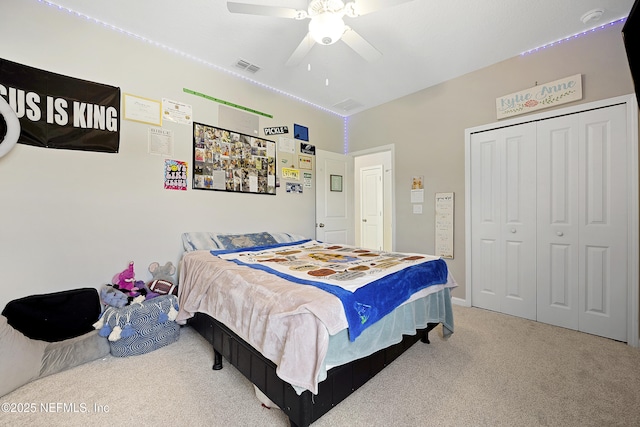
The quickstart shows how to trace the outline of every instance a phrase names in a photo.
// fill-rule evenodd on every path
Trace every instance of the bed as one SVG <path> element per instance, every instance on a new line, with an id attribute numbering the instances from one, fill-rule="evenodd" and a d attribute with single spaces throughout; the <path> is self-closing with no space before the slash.
<path id="1" fill-rule="evenodd" d="M 292 426 L 308 426 L 352 393 L 419 340 L 428 343 L 428 332 L 441 323 L 444 338 L 454 333 L 450 291 L 456 284 L 442 259 L 421 254 L 382 253 L 343 245 L 332 245 L 287 233 L 226 234 L 211 232 L 189 232 L 182 235 L 184 253 L 180 263 L 179 282 L 180 308 L 176 322 L 190 324 L 213 345 L 214 353 L 213 369 L 220 369 L 225 358 L 253 383 L 263 403 L 276 405 L 286 413 Z"/>

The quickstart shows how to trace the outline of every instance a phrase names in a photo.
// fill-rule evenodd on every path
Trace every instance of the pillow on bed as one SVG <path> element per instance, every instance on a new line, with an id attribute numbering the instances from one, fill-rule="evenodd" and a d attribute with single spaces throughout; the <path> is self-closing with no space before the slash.
<path id="1" fill-rule="evenodd" d="M 264 246 L 276 244 L 277 242 L 270 233 L 263 232 L 261 233 L 241 234 L 231 235 L 223 235 L 217 236 L 225 249 L 236 249 L 260 246 Z"/>
<path id="2" fill-rule="evenodd" d="M 298 241 L 307 239 L 303 236 L 289 233 L 277 232 L 246 233 L 244 234 L 229 234 L 213 232 L 187 232 L 182 234 L 183 247 L 186 252 L 197 250 L 207 250 L 234 249 L 255 246 L 260 246 L 278 243 L 286 243 Z"/>

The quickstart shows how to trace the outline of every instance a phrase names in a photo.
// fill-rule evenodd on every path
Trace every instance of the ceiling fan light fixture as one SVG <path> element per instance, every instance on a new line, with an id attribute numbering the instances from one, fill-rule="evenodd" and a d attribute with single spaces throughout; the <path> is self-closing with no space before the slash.
<path id="1" fill-rule="evenodd" d="M 330 12 L 325 12 L 312 18 L 309 24 L 309 32 L 311 36 L 317 43 L 325 45 L 330 45 L 338 41 L 342 36 L 345 30 L 345 25 L 341 15 Z"/>

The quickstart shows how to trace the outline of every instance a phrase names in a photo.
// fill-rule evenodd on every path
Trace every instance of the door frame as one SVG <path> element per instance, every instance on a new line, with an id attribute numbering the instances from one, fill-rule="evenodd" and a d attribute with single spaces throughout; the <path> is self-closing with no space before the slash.
<path id="1" fill-rule="evenodd" d="M 628 227 L 629 237 L 627 245 L 627 294 L 628 298 L 627 307 L 627 344 L 633 347 L 639 347 L 640 314 L 639 309 L 639 265 L 640 261 L 639 246 L 640 240 L 639 236 L 640 218 L 639 212 L 638 129 L 638 105 L 635 93 L 607 99 L 520 117 L 466 129 L 465 134 L 465 263 L 465 299 L 462 304 L 469 307 L 472 305 L 471 297 L 471 210 L 471 196 L 470 143 L 472 134 L 530 122 L 543 120 L 563 115 L 578 113 L 589 110 L 621 104 L 626 104 L 627 120 L 627 129 L 629 154 L 628 159 Z"/>
<path id="2" fill-rule="evenodd" d="M 359 170 L 355 171 L 355 166 L 357 158 L 379 153 L 389 153 L 391 166 L 388 169 L 383 166 L 383 203 L 385 211 L 383 215 L 385 224 L 383 234 L 384 250 L 392 251 L 396 251 L 396 209 L 395 186 L 395 144 L 390 144 L 353 152 L 349 153 L 354 159 L 354 180 L 358 180 L 354 184 L 354 199 L 360 200 L 360 191 L 361 191 Z M 358 235 L 355 239 L 357 243 L 361 237 L 359 231 L 358 224 L 353 224 Z M 359 204 L 355 203 L 357 211 L 354 214 L 354 218 L 359 218 L 360 212 Z"/>

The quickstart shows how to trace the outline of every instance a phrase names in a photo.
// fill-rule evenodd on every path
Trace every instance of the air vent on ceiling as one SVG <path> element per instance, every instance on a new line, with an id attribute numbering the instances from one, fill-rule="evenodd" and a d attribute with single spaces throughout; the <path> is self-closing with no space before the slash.
<path id="1" fill-rule="evenodd" d="M 364 106 L 360 103 L 352 99 L 347 99 L 333 105 L 335 106 L 333 107 L 341 109 L 344 111 L 349 111 L 356 108 Z"/>
<path id="2" fill-rule="evenodd" d="M 260 67 L 254 64 L 249 63 L 249 62 L 242 59 L 240 59 L 236 62 L 235 66 L 238 68 L 242 69 L 251 73 L 255 73 L 260 70 Z"/>

